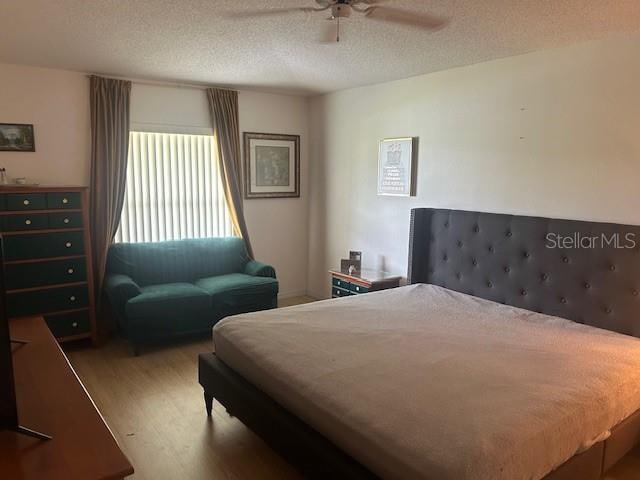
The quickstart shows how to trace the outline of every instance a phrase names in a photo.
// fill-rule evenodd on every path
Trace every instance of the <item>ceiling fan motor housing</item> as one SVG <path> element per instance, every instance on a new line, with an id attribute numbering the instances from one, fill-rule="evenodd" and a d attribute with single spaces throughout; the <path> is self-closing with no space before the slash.
<path id="1" fill-rule="evenodd" d="M 339 2 L 334 4 L 331 8 L 332 12 L 332 18 L 346 18 L 350 17 L 352 11 L 351 4 L 344 2 L 345 3 Z"/>

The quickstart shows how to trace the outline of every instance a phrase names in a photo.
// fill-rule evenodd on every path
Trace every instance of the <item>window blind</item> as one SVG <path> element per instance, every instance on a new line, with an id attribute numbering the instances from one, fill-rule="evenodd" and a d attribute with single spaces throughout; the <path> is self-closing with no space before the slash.
<path id="1" fill-rule="evenodd" d="M 120 225 L 115 238 L 115 242 L 152 242 L 179 239 L 224 236 L 232 236 L 233 232 L 215 156 L 214 136 L 135 132 L 130 132 L 125 196 Z"/>

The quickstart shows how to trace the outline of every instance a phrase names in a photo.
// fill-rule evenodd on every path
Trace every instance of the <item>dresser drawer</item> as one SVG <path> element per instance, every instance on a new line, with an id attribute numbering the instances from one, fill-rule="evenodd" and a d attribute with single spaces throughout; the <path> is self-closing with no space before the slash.
<path id="1" fill-rule="evenodd" d="M 47 229 L 49 225 L 49 218 L 47 214 L 19 214 L 17 215 L 6 215 L 2 216 L 2 230 L 6 232 L 26 230 L 30 230 Z"/>
<path id="2" fill-rule="evenodd" d="M 65 213 L 61 212 L 62 213 L 49 213 L 49 227 L 53 229 L 64 228 L 79 228 L 83 226 L 82 215 L 80 212 L 69 212 Z"/>
<path id="3" fill-rule="evenodd" d="M 89 333 L 91 329 L 89 311 L 85 311 L 56 315 L 46 315 L 45 319 L 50 329 L 55 337 L 60 338 Z"/>
<path id="4" fill-rule="evenodd" d="M 338 287 L 344 289 L 349 289 L 351 284 L 349 282 L 336 277 L 332 277 L 332 284 L 334 287 Z"/>
<path id="5" fill-rule="evenodd" d="M 80 286 L 66 287 L 46 289 L 35 291 L 7 294 L 7 309 L 9 316 L 14 317 L 81 308 L 88 306 L 88 293 L 86 284 Z"/>
<path id="6" fill-rule="evenodd" d="M 43 234 L 30 234 L 6 236 L 4 239 L 5 261 L 32 259 L 68 256 L 84 254 L 84 247 L 83 232 L 66 232 Z"/>
<path id="7" fill-rule="evenodd" d="M 32 263 L 18 264 L 10 264 L 5 266 L 5 283 L 8 290 L 20 289 L 50 285 L 79 282 L 86 281 L 86 261 L 84 257 L 74 259 Z"/>
<path id="8" fill-rule="evenodd" d="M 6 210 L 38 210 L 45 209 L 47 205 L 45 193 L 26 193 L 22 194 L 18 193 L 6 194 Z"/>
<path id="9" fill-rule="evenodd" d="M 347 290 L 337 287 L 333 287 L 332 290 L 332 297 L 336 298 L 337 297 L 343 297 L 353 295 L 349 290 Z"/>
<path id="10" fill-rule="evenodd" d="M 46 200 L 47 208 L 54 209 L 81 209 L 81 196 L 79 192 L 52 192 L 46 194 Z"/>
<path id="11" fill-rule="evenodd" d="M 353 293 L 358 294 L 367 293 L 369 292 L 369 288 L 353 283 L 350 284 L 350 289 Z"/>

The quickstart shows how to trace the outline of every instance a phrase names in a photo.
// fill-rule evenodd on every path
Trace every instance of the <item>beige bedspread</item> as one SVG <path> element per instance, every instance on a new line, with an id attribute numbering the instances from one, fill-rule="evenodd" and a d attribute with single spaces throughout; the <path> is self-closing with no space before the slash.
<path id="1" fill-rule="evenodd" d="M 640 407 L 640 340 L 564 320 L 490 302 L 431 285 L 415 285 L 370 294 L 227 318 L 213 328 L 216 356 L 383 479 L 464 479 L 496 480 L 540 479 L 572 456 L 607 436 L 609 430 Z"/>

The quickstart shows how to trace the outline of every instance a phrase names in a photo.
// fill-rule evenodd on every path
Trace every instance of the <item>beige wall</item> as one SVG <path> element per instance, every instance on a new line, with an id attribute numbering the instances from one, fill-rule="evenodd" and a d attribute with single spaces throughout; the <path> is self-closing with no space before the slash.
<path id="1" fill-rule="evenodd" d="M 90 172 L 90 141 L 88 79 L 84 73 L 0 64 L 0 122 L 33 123 L 35 128 L 36 153 L 0 153 L 0 167 L 6 167 L 10 177 L 27 176 L 29 180 L 45 184 L 88 184 Z M 247 220 L 257 259 L 274 265 L 279 276 L 281 297 L 306 293 L 308 235 L 307 141 L 308 99 L 301 97 L 241 91 L 239 95 L 240 130 L 301 135 L 301 182 L 302 198 L 296 199 L 246 200 L 245 207 Z M 133 84 L 131 101 L 131 129 L 183 133 L 211 133 L 211 127 L 205 93 L 201 90 L 186 88 Z"/>
<path id="2" fill-rule="evenodd" d="M 307 290 L 308 246 L 308 221 L 309 201 L 308 174 L 309 170 L 308 155 L 308 101 L 305 97 L 288 96 L 242 91 L 239 96 L 240 130 L 250 132 L 293 134 L 301 136 L 301 198 L 250 199 L 244 202 L 246 219 L 257 259 L 268 262 L 275 266 L 280 282 L 280 296 L 305 295 Z"/>
<path id="3" fill-rule="evenodd" d="M 312 99 L 310 111 L 310 222 L 309 293 L 316 296 L 328 296 L 327 268 L 334 266 L 352 249 L 362 250 L 365 266 L 383 267 L 394 273 L 406 275 L 409 216 L 411 207 L 428 206 L 640 224 L 640 36 L 635 35 L 524 55 L 375 86 L 347 90 Z M 376 196 L 378 140 L 398 136 L 419 136 L 417 196 L 411 199 Z"/>
<path id="4" fill-rule="evenodd" d="M 58 185 L 70 184 L 77 185 L 87 185 L 89 181 L 90 123 L 89 117 L 88 78 L 83 74 L 74 72 L 4 64 L 0 64 L 0 123 L 34 123 L 36 152 L 0 152 L 0 167 L 6 167 L 9 178 L 26 177 L 31 181 L 43 184 Z"/>

